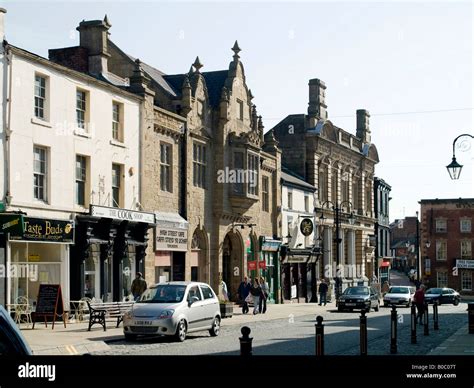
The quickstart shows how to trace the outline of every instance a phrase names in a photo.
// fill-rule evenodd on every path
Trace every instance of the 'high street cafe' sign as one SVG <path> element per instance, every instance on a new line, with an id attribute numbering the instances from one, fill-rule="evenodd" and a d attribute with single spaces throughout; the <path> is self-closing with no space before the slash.
<path id="1" fill-rule="evenodd" d="M 187 251 L 188 235 L 188 230 L 186 229 L 171 228 L 160 226 L 156 226 L 156 243 L 155 250 L 160 251 Z"/>
<path id="2" fill-rule="evenodd" d="M 23 217 L 24 232 L 16 234 L 15 232 L 10 233 L 10 240 L 20 240 L 44 242 L 65 243 L 74 243 L 74 221 L 47 219 L 43 219 L 28 217 Z"/>
<path id="3" fill-rule="evenodd" d="M 107 218 L 126 221 L 135 222 L 139 222 L 151 224 L 155 224 L 155 215 L 152 213 L 134 211 L 126 209 L 110 207 L 105 207 L 101 206 L 91 205 L 90 208 L 90 214 L 91 216 Z"/>

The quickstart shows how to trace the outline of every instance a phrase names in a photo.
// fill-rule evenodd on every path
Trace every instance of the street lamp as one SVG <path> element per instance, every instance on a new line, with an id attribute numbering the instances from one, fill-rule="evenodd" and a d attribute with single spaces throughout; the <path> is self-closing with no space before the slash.
<path id="1" fill-rule="evenodd" d="M 325 201 L 321 207 L 322 212 L 319 218 L 321 224 L 324 224 L 326 219 L 323 212 L 326 205 L 332 205 L 332 209 L 334 213 L 334 222 L 336 229 L 336 237 L 333 239 L 336 244 L 336 262 L 335 295 L 336 301 L 338 300 L 342 290 L 341 289 L 342 283 L 340 275 L 339 267 L 340 263 L 340 251 L 339 247 L 342 240 L 339 234 L 341 221 L 340 217 L 341 209 L 346 203 L 350 208 L 351 212 L 347 218 L 347 220 L 350 225 L 354 225 L 355 221 L 354 215 L 352 211 L 352 203 L 349 201 L 343 201 L 338 204 L 335 204 L 331 201 Z"/>
<path id="2" fill-rule="evenodd" d="M 462 137 L 467 136 L 473 138 L 474 138 L 474 136 L 473 136 L 469 134 L 462 134 L 460 135 L 454 139 L 453 144 L 453 153 L 452 162 L 448 165 L 446 167 L 450 176 L 452 180 L 458 180 L 463 166 L 464 165 L 460 165 L 456 160 L 455 153 L 455 144 L 458 139 Z"/>

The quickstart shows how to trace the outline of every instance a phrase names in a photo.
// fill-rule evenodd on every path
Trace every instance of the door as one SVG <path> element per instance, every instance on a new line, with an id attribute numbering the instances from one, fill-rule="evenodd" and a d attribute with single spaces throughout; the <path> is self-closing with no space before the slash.
<path id="1" fill-rule="evenodd" d="M 220 310 L 219 304 L 210 287 L 206 285 L 201 285 L 200 287 L 202 292 L 203 298 L 203 318 L 206 321 L 203 321 L 203 325 L 209 327 L 211 326 L 216 312 Z"/>
<path id="2" fill-rule="evenodd" d="M 198 286 L 194 285 L 189 288 L 188 293 L 187 299 L 188 305 L 187 312 L 188 326 L 188 330 L 194 330 L 204 326 L 205 318 L 205 311 L 203 303 L 203 298 L 200 290 Z M 194 299 L 194 302 L 192 303 L 193 298 L 197 298 L 197 300 Z"/>

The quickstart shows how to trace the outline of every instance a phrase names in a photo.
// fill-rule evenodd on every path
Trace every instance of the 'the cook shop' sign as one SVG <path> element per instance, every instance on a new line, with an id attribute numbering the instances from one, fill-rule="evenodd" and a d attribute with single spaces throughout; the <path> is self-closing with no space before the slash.
<path id="1" fill-rule="evenodd" d="M 74 222 L 70 221 L 47 219 L 41 219 L 28 217 L 24 217 L 24 231 L 23 235 L 18 234 L 18 235 L 13 234 L 9 235 L 11 240 L 17 240 L 40 241 L 45 242 L 68 243 L 74 243 Z"/>

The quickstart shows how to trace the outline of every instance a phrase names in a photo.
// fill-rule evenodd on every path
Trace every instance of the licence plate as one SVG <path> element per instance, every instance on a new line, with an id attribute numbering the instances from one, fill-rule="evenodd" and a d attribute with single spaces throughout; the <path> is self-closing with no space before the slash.
<path id="1" fill-rule="evenodd" d="M 355 303 L 346 303 L 346 306 L 354 306 L 357 304 Z"/>
<path id="2" fill-rule="evenodd" d="M 135 326 L 150 326 L 154 323 L 152 321 L 148 320 L 135 320 L 134 323 Z"/>

